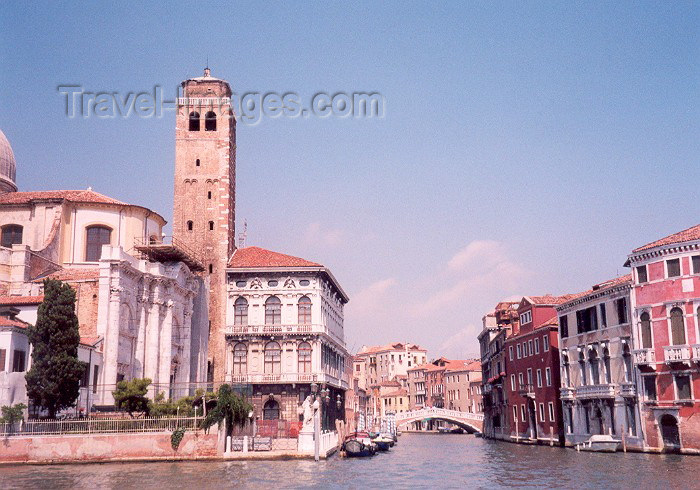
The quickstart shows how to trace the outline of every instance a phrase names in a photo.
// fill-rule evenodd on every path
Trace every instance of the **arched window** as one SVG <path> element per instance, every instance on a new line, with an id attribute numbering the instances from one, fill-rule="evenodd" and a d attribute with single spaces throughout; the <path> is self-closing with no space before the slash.
<path id="1" fill-rule="evenodd" d="M 277 325 L 281 324 L 281 303 L 280 299 L 275 296 L 271 296 L 266 300 L 265 305 L 265 325 Z"/>
<path id="2" fill-rule="evenodd" d="M 264 372 L 267 374 L 277 374 L 281 372 L 281 351 L 280 344 L 274 341 L 270 341 L 265 345 L 264 356 Z"/>
<path id="3" fill-rule="evenodd" d="M 675 307 L 670 311 L 671 323 L 671 327 L 672 345 L 685 345 L 686 343 L 685 325 L 684 324 L 683 312 L 679 307 Z"/>
<path id="4" fill-rule="evenodd" d="M 210 221 L 208 222 L 209 228 L 209 230 L 212 231 L 214 230 L 214 221 Z"/>
<path id="5" fill-rule="evenodd" d="M 104 226 L 97 225 L 88 227 L 86 231 L 86 253 L 85 258 L 86 262 L 96 262 L 100 260 L 102 248 L 103 245 L 111 243 L 111 228 Z"/>
<path id="6" fill-rule="evenodd" d="M 213 264 L 209 264 L 208 269 L 209 269 L 209 273 L 212 274 L 213 274 L 214 268 L 213 269 Z"/>
<path id="7" fill-rule="evenodd" d="M 214 111 L 210 111 L 206 113 L 205 118 L 205 131 L 216 131 L 217 122 L 216 117 L 216 113 L 212 112 Z"/>
<path id="8" fill-rule="evenodd" d="M 191 112 L 189 115 L 189 131 L 200 131 L 200 116 L 198 112 Z"/>
<path id="9" fill-rule="evenodd" d="M 207 197 L 208 199 L 212 199 L 212 192 L 210 191 L 207 192 Z"/>
<path id="10" fill-rule="evenodd" d="M 580 352 L 579 353 L 579 363 L 581 379 L 581 385 L 585 387 L 588 383 L 587 382 L 587 377 L 586 366 L 585 357 L 583 351 L 582 351 Z"/>
<path id="11" fill-rule="evenodd" d="M 311 308 L 312 304 L 310 298 L 304 296 L 299 299 L 298 304 L 298 323 L 302 325 L 308 325 L 312 323 L 311 312 Z"/>
<path id="12" fill-rule="evenodd" d="M 247 348 L 246 344 L 240 342 L 235 344 L 233 352 L 233 374 L 245 374 L 247 370 Z"/>
<path id="13" fill-rule="evenodd" d="M 15 244 L 21 244 L 23 237 L 23 227 L 20 225 L 10 224 L 2 227 L 1 240 L 1 245 L 4 247 L 11 248 Z"/>
<path id="14" fill-rule="evenodd" d="M 570 366 L 569 357 L 567 353 L 562 354 L 563 366 L 564 385 L 567 386 L 571 386 L 570 371 Z"/>
<path id="15" fill-rule="evenodd" d="M 605 373 L 604 372 L 605 378 L 605 382 L 609 384 L 611 383 L 611 361 L 609 349 L 606 347 L 603 351 L 603 362 Z"/>
<path id="16" fill-rule="evenodd" d="M 632 382 L 633 377 L 632 376 L 633 369 L 632 362 L 632 357 L 629 344 L 625 343 L 623 350 L 623 359 L 625 371 L 625 380 L 628 382 Z"/>
<path id="17" fill-rule="evenodd" d="M 200 159 L 196 159 L 196 166 L 199 167 L 200 165 Z"/>
<path id="18" fill-rule="evenodd" d="M 248 325 L 248 303 L 246 299 L 242 297 L 238 297 L 234 304 L 234 325 Z"/>
<path id="19" fill-rule="evenodd" d="M 187 220 L 187 230 L 189 231 L 193 231 L 193 221 L 189 220 L 188 222 Z"/>
<path id="20" fill-rule="evenodd" d="M 640 324 L 642 344 L 642 348 L 652 348 L 652 335 L 651 322 L 649 313 L 643 312 L 640 318 Z"/>
<path id="21" fill-rule="evenodd" d="M 268 400 L 265 404 L 263 410 L 263 420 L 276 420 L 280 418 L 280 410 L 279 403 L 274 400 Z"/>
<path id="22" fill-rule="evenodd" d="M 599 357 L 596 349 L 589 349 L 589 361 L 591 369 L 591 383 L 594 385 L 600 384 L 599 359 Z"/>
<path id="23" fill-rule="evenodd" d="M 298 347 L 298 373 L 311 373 L 311 356 L 312 352 L 310 344 L 307 342 L 301 342 Z"/>

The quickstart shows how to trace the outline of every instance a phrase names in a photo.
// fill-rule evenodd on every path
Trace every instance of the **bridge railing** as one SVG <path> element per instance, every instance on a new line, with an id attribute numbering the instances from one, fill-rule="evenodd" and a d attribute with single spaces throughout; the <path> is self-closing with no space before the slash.
<path id="1" fill-rule="evenodd" d="M 453 410 L 432 407 L 413 411 L 403 412 L 396 415 L 396 420 L 400 421 L 417 418 L 424 418 L 432 416 L 453 417 L 451 418 L 478 421 L 483 421 L 483 414 L 464 412 Z"/>

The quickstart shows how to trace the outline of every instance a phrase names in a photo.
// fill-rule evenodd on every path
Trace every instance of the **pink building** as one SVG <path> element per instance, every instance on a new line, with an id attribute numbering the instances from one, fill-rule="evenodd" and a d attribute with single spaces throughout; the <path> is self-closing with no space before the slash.
<path id="1" fill-rule="evenodd" d="M 641 413 L 647 450 L 681 451 L 687 453 L 700 453 L 700 405 L 697 398 L 700 391 L 700 334 L 698 330 L 700 321 L 700 224 L 688 229 L 632 250 L 626 263 L 633 271 L 632 295 L 634 331 L 634 357 L 640 374 L 638 382 L 641 402 Z"/>

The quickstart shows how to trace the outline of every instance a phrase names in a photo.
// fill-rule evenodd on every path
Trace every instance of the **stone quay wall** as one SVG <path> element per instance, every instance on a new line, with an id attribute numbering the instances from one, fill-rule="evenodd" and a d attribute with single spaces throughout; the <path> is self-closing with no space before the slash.
<path id="1" fill-rule="evenodd" d="M 65 463 L 123 461 L 197 459 L 212 459 L 221 457 L 223 450 L 223 441 L 219 441 L 219 435 L 216 430 L 206 434 L 201 431 L 187 431 L 176 450 L 171 449 L 171 432 L 145 433 L 58 435 L 34 436 L 10 436 L 0 438 L 0 463 Z"/>

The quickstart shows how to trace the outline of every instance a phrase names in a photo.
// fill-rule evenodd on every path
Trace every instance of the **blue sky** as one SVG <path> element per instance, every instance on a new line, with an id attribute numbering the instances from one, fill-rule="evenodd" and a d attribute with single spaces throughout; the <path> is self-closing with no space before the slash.
<path id="1" fill-rule="evenodd" d="M 691 2 L 475 3 L 435 6 L 428 3 L 266 3 L 191 2 L 99 7 L 92 3 L 0 3 L 0 126 L 14 146 L 20 190 L 93 187 L 97 191 L 171 215 L 174 155 L 174 114 L 167 111 L 163 118 L 67 119 L 57 85 L 77 84 L 89 91 L 151 91 L 156 84 L 173 94 L 180 80 L 200 75 L 208 57 L 213 75 L 229 80 L 235 92 L 296 92 L 306 100 L 316 93 L 380 91 L 387 103 L 384 119 L 327 118 L 264 119 L 256 126 L 238 124 L 237 222 L 248 221 L 248 243 L 320 261 L 329 266 L 352 298 L 345 315 L 348 346 L 404 340 L 422 343 L 432 355 L 475 356 L 481 316 L 500 299 L 519 295 L 575 292 L 625 272 L 622 264 L 633 247 L 699 223 L 700 5 Z"/>

